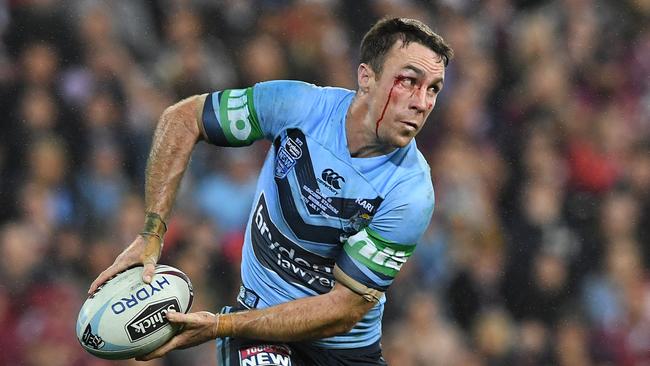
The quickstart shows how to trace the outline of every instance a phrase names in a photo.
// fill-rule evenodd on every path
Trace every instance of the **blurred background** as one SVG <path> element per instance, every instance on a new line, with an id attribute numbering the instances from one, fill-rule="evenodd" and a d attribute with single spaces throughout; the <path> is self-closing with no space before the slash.
<path id="1" fill-rule="evenodd" d="M 0 365 L 109 365 L 84 353 L 74 337 L 74 323 L 89 284 L 139 232 L 143 219 L 143 178 L 153 127 L 164 108 L 189 95 L 227 88 L 243 87 L 268 79 L 294 79 L 355 89 L 358 46 L 365 31 L 383 15 L 414 17 L 424 21 L 450 43 L 457 54 L 447 70 L 445 89 L 418 142 L 431 167 L 437 199 L 433 222 L 387 296 L 383 344 L 386 359 L 393 365 L 623 365 L 650 365 L 650 1 L 644 0 L 421 0 L 259 0 L 203 0 L 109 1 L 0 0 Z M 234 300 L 238 285 L 241 243 L 259 166 L 269 143 L 262 142 L 245 149 L 221 149 L 199 144 L 177 198 L 161 262 L 178 266 L 190 276 L 196 288 L 195 310 L 216 310 Z M 213 343 L 175 353 L 151 365 L 216 365 Z"/>

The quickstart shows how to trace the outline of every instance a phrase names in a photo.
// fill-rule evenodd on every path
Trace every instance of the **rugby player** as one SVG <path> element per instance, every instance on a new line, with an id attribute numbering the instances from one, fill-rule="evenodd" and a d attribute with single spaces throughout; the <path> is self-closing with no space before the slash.
<path id="1" fill-rule="evenodd" d="M 89 287 L 90 294 L 111 276 L 135 264 L 144 264 L 143 281 L 150 282 L 162 249 L 166 225 L 177 190 L 195 144 L 201 140 L 219 146 L 244 146 L 266 137 L 273 143 L 263 164 L 243 246 L 240 292 L 235 306 L 223 309 L 218 315 L 205 311 L 187 314 L 167 313 L 170 322 L 183 325 L 183 331 L 143 359 L 157 358 L 176 348 L 187 348 L 217 338 L 217 355 L 221 365 L 271 364 L 312 365 L 385 365 L 380 349 L 381 323 L 386 290 L 412 253 L 432 214 L 435 201 L 429 167 L 413 140 L 422 129 L 443 87 L 446 66 L 454 53 L 444 40 L 419 20 L 386 17 L 375 24 L 363 38 L 357 75 L 358 91 L 318 86 L 296 81 L 268 81 L 247 88 L 226 90 L 190 97 L 168 108 L 162 115 L 156 129 L 147 167 L 145 193 L 146 209 L 144 230 Z"/>

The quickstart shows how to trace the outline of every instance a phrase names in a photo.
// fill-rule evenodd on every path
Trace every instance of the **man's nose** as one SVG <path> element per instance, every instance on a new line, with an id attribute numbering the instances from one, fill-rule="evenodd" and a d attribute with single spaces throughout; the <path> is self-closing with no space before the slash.
<path id="1" fill-rule="evenodd" d="M 415 109 L 419 112 L 425 112 L 430 104 L 427 98 L 427 92 L 424 87 L 420 87 L 415 89 L 412 95 L 410 100 L 411 108 Z"/>

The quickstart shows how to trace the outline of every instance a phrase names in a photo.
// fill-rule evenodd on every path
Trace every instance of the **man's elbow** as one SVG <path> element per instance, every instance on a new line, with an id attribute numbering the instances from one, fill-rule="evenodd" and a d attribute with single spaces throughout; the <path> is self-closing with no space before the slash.
<path id="1" fill-rule="evenodd" d="M 341 334 L 350 332 L 363 318 L 369 309 L 365 306 L 354 306 L 350 307 L 343 312 L 342 311 L 340 319 L 337 325 L 337 334 Z"/>
<path id="2" fill-rule="evenodd" d="M 341 316 L 335 321 L 331 324 L 323 334 L 319 335 L 319 338 L 323 338 L 330 337 L 342 334 L 345 334 L 351 331 L 360 319 L 358 320 L 351 319 L 350 317 L 345 316 Z"/>
<path id="3" fill-rule="evenodd" d="M 362 320 L 366 313 L 376 305 L 377 302 L 369 301 L 365 298 L 344 285 L 338 283 L 328 295 L 332 302 L 328 304 L 330 309 L 340 309 L 336 314 L 334 323 L 331 328 L 338 334 L 346 333 L 352 330 L 357 323 Z"/>
<path id="4" fill-rule="evenodd" d="M 340 333 L 347 333 L 351 331 L 355 326 L 363 317 L 357 317 L 347 316 L 342 322 L 341 327 L 342 329 Z"/>
<path id="5" fill-rule="evenodd" d="M 168 107 L 164 110 L 158 122 L 157 129 L 164 128 L 171 124 L 178 126 L 182 126 L 184 131 L 189 135 L 190 135 L 197 141 L 201 138 L 202 134 L 199 125 L 200 112 L 206 95 L 196 95 L 180 101 L 175 104 Z"/>

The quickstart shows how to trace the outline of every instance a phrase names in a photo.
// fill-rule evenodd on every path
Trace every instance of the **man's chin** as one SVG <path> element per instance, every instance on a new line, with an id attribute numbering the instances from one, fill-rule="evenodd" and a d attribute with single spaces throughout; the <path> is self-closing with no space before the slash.
<path id="1" fill-rule="evenodd" d="M 393 140 L 393 144 L 392 145 L 396 148 L 402 148 L 408 146 L 411 141 L 414 138 L 410 136 L 407 137 L 405 136 L 401 136 Z"/>

